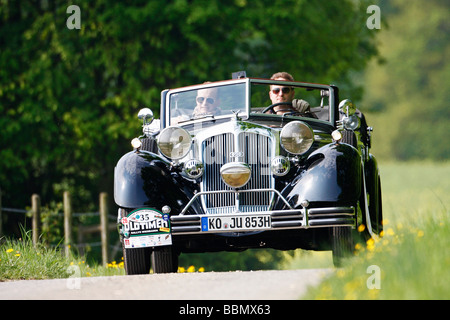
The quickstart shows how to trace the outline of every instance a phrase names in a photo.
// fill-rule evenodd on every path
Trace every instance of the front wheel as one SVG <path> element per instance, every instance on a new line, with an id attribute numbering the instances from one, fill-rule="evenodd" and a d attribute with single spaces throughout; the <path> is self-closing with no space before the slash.
<path id="1" fill-rule="evenodd" d="M 127 275 L 145 274 L 149 274 L 150 270 L 150 264 L 151 248 L 123 248 L 123 252 L 124 264 L 125 270 Z"/>
<path id="2" fill-rule="evenodd" d="M 173 250 L 172 246 L 164 246 L 162 247 L 155 247 L 153 251 L 152 258 L 153 273 L 174 273 L 178 271 L 178 254 Z"/>
<path id="3" fill-rule="evenodd" d="M 346 258 L 352 256 L 354 247 L 354 242 L 352 228 L 350 227 L 333 227 L 331 231 L 332 248 L 333 260 L 335 267 L 342 267 L 343 261 Z"/>

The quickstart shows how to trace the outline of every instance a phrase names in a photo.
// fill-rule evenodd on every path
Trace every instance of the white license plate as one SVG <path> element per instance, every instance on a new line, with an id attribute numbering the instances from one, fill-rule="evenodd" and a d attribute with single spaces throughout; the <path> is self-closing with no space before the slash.
<path id="1" fill-rule="evenodd" d="M 218 215 L 213 217 L 202 217 L 202 232 L 211 231 L 227 231 L 250 230 L 262 230 L 271 228 L 271 219 L 270 215 L 245 215 L 223 216 Z"/>

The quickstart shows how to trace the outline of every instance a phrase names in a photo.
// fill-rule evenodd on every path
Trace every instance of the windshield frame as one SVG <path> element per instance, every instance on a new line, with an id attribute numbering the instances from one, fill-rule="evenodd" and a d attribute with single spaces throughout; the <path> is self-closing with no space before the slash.
<path id="1" fill-rule="evenodd" d="M 175 95 L 180 93 L 184 93 L 193 91 L 197 91 L 201 89 L 206 89 L 222 87 L 234 85 L 239 84 L 243 84 L 245 89 L 244 100 L 244 110 L 240 110 L 238 114 L 239 118 L 248 119 L 250 110 L 250 98 L 249 94 L 250 92 L 249 88 L 250 78 L 245 78 L 243 79 L 233 80 L 229 80 L 214 82 L 210 82 L 198 85 L 189 86 L 168 90 L 164 98 L 165 100 L 165 118 L 164 116 L 165 127 L 172 126 L 180 126 L 185 124 L 189 124 L 198 122 L 202 122 L 206 120 L 216 120 L 226 118 L 230 118 L 235 117 L 235 114 L 228 113 L 223 115 L 209 115 L 201 116 L 196 118 L 184 120 L 180 122 L 175 123 L 171 123 L 171 98 Z"/>
<path id="2" fill-rule="evenodd" d="M 334 126 L 336 119 L 336 102 L 338 98 L 338 92 L 337 87 L 330 85 L 290 81 L 276 80 L 253 78 L 244 78 L 242 79 L 228 80 L 204 83 L 202 84 L 183 87 L 163 91 L 162 95 L 163 127 L 176 126 L 182 126 L 186 124 L 194 124 L 199 122 L 223 119 L 236 117 L 236 115 L 228 113 L 228 114 L 212 116 L 211 115 L 182 121 L 177 123 L 171 123 L 171 107 L 170 102 L 173 95 L 186 92 L 202 89 L 220 87 L 238 84 L 244 84 L 245 86 L 244 109 L 239 112 L 237 116 L 243 120 L 247 120 L 251 115 L 252 106 L 251 105 L 252 85 L 271 85 L 290 86 L 316 90 L 327 90 L 328 92 L 329 113 L 328 120 L 317 120 L 315 121 L 325 122 Z M 258 115 L 270 117 L 283 118 L 279 115 L 267 114 L 258 114 Z"/>

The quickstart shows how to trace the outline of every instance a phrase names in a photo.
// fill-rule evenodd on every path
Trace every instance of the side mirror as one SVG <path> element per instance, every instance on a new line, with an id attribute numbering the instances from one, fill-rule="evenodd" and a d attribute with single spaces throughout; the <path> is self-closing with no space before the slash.
<path id="1" fill-rule="evenodd" d="M 351 100 L 347 99 L 343 100 L 342 100 L 339 105 L 339 111 L 342 113 L 348 115 L 346 116 L 351 116 L 355 114 L 356 110 L 356 107 Z"/>
<path id="2" fill-rule="evenodd" d="M 154 118 L 153 113 L 150 108 L 144 108 L 140 110 L 138 114 L 138 119 L 143 120 L 143 125 L 147 125 L 151 124 Z"/>

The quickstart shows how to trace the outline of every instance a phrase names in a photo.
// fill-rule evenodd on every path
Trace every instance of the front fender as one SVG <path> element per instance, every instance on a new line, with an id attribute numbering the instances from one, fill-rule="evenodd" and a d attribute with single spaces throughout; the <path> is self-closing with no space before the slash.
<path id="1" fill-rule="evenodd" d="M 144 151 L 134 151 L 126 154 L 119 160 L 115 168 L 114 179 L 114 198 L 117 205 L 126 208 L 152 207 L 160 210 L 165 205 L 169 205 L 172 209 L 179 210 L 183 204 L 188 202 L 187 196 L 181 191 L 175 178 L 170 171 L 170 163 L 161 157 L 153 153 Z"/>
<path id="2" fill-rule="evenodd" d="M 360 197 L 361 187 L 361 157 L 357 150 L 353 147 L 344 143 L 337 144 L 333 143 L 322 147 L 310 154 L 306 162 L 306 169 L 299 174 L 282 192 L 291 205 L 298 207 L 303 200 L 308 200 L 314 207 L 314 202 L 319 203 L 333 203 L 333 205 L 351 205 L 356 203 Z"/>

